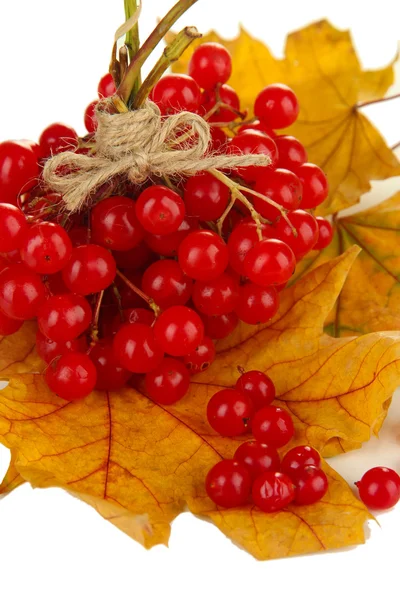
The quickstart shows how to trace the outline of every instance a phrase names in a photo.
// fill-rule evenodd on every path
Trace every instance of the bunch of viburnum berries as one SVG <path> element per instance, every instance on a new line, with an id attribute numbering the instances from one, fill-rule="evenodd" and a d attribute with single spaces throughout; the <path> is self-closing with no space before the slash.
<path id="1" fill-rule="evenodd" d="M 0 143 L 0 335 L 14 335 L 26 320 L 37 319 L 37 352 L 47 365 L 43 374 L 50 389 L 65 400 L 78 401 L 95 390 L 116 390 L 126 385 L 140 386 L 156 404 L 174 404 L 188 392 L 191 374 L 206 370 L 215 358 L 214 342 L 230 335 L 241 321 L 248 324 L 267 323 L 278 311 L 279 293 L 293 274 L 297 262 L 311 250 L 326 248 L 333 236 L 329 221 L 312 215 L 312 210 L 324 201 L 329 191 L 326 177 L 318 166 L 307 162 L 307 154 L 301 142 L 291 136 L 275 133 L 293 124 L 300 110 L 294 92 L 283 84 L 269 85 L 254 100 L 254 118 L 246 121 L 237 92 L 227 84 L 233 64 L 229 52 L 220 44 L 206 43 L 197 48 L 191 58 L 188 75 L 169 74 L 158 80 L 149 95 L 164 117 L 184 110 L 200 114 L 211 126 L 210 154 L 266 154 L 271 165 L 242 167 L 228 174 L 213 169 L 193 176 L 149 180 L 139 188 L 122 180 L 108 197 L 94 195 L 83 209 L 73 214 L 65 213 L 62 196 L 47 188 L 40 174 L 47 158 L 66 150 L 86 154 L 96 133 L 96 100 L 85 111 L 86 136 L 80 139 L 72 128 L 56 122 L 42 132 L 38 144 L 26 140 Z M 295 447 L 280 460 L 277 450 L 292 440 L 294 429 L 289 413 L 270 404 L 276 396 L 272 381 L 260 371 L 241 373 L 235 389 L 220 391 L 210 399 L 206 413 L 210 424 L 220 435 L 235 436 L 252 431 L 255 439 L 240 446 L 233 459 L 220 462 L 211 469 L 206 482 L 207 492 L 216 503 L 229 508 L 247 502 L 251 490 L 254 502 L 264 511 L 280 510 L 293 501 L 302 504 L 317 502 L 329 488 L 318 453 L 310 447 Z M 389 481 L 396 493 L 376 501 L 388 505 L 400 497 L 400 480 L 396 474 L 378 472 L 383 488 Z M 111 74 L 102 77 L 98 89 L 100 100 L 117 93 Z M 365 499 L 369 488 L 364 484 Z"/>

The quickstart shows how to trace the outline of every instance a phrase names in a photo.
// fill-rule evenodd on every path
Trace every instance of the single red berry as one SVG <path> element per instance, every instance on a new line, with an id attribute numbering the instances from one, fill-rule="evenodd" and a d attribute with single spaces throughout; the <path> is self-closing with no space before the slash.
<path id="1" fill-rule="evenodd" d="M 394 470 L 384 467 L 375 467 L 366 472 L 361 479 L 356 485 L 358 488 L 361 499 L 370 510 L 386 510 L 395 506 L 400 501 L 400 477 Z"/>
<path id="2" fill-rule="evenodd" d="M 108 327 L 106 327 L 107 335 L 115 335 L 124 324 L 130 324 L 139 323 L 151 326 L 153 325 L 155 318 L 154 312 L 150 310 L 143 308 L 129 308 L 122 311 L 123 321 L 120 314 L 115 315 L 110 323 L 107 323 Z"/>
<path id="3" fill-rule="evenodd" d="M 293 476 L 296 488 L 295 493 L 295 503 L 299 505 L 310 505 L 319 502 L 325 495 L 328 489 L 329 485 L 327 477 L 323 470 L 316 466 L 311 465 L 297 470 Z"/>
<path id="4" fill-rule="evenodd" d="M 184 356 L 183 361 L 190 373 L 195 374 L 207 370 L 215 359 L 216 352 L 214 344 L 211 338 L 205 336 L 202 341 L 194 351 Z"/>
<path id="5" fill-rule="evenodd" d="M 136 203 L 136 215 L 144 230 L 154 235 L 166 235 L 176 232 L 179 228 L 185 216 L 185 206 L 181 197 L 175 192 L 164 186 L 158 185 L 148 187 L 141 193 Z"/>
<path id="6" fill-rule="evenodd" d="M 167 74 L 160 79 L 155 86 L 152 93 L 152 99 L 157 105 L 163 115 L 169 115 L 184 111 L 197 112 L 200 106 L 201 100 L 201 94 L 199 86 L 193 78 L 187 75 L 181 74 Z"/>
<path id="7" fill-rule="evenodd" d="M 195 306 L 198 311 L 209 316 L 218 316 L 229 313 L 234 311 L 238 303 L 239 295 L 239 286 L 234 277 L 227 273 L 224 273 L 216 279 L 209 282 L 199 281 L 195 282 L 193 290 L 192 299 Z"/>
<path id="8" fill-rule="evenodd" d="M 252 488 L 252 495 L 255 505 L 264 512 L 270 513 L 280 511 L 287 507 L 294 499 L 295 495 L 295 488 L 293 483 L 287 475 L 277 472 L 267 472 L 260 475 L 254 482 Z"/>
<path id="9" fill-rule="evenodd" d="M 332 226 L 330 222 L 322 217 L 316 217 L 316 221 L 318 225 L 319 234 L 318 239 L 315 245 L 314 244 L 314 249 L 321 250 L 327 247 L 331 242 L 333 238 L 334 231 Z"/>
<path id="10" fill-rule="evenodd" d="M 202 89 L 213 89 L 218 83 L 223 84 L 227 82 L 231 74 L 232 68 L 232 58 L 229 52 L 225 47 L 218 43 L 208 42 L 197 47 L 191 57 L 188 68 L 188 73 L 198 84 Z"/>
<path id="11" fill-rule="evenodd" d="M 301 206 L 302 209 L 309 209 L 314 208 L 321 204 L 328 196 L 329 190 L 328 182 L 326 176 L 323 172 L 317 165 L 310 163 L 305 163 L 297 168 L 296 173 L 300 180 L 302 185 L 303 191 Z"/>
<path id="12" fill-rule="evenodd" d="M 47 338 L 39 329 L 36 335 L 36 350 L 40 358 L 48 364 L 52 362 L 53 360 L 70 352 L 78 352 L 85 353 L 87 346 L 85 338 L 83 337 L 77 339 L 69 340 L 65 342 L 56 342 Z"/>
<path id="13" fill-rule="evenodd" d="M 0 274 L 0 310 L 7 316 L 13 319 L 28 320 L 34 318 L 37 314 L 46 297 L 46 291 L 40 277 L 22 264 L 14 264 L 4 268 Z"/>
<path id="14" fill-rule="evenodd" d="M 84 123 L 86 128 L 89 133 L 94 133 L 97 129 L 98 124 L 96 114 L 96 109 L 99 102 L 100 101 L 96 100 L 90 103 L 87 107 L 84 114 Z"/>
<path id="15" fill-rule="evenodd" d="M 247 182 L 255 182 L 259 177 L 266 176 L 275 169 L 278 158 L 278 153 L 276 145 L 273 139 L 263 132 L 251 129 L 239 134 L 234 137 L 228 148 L 229 153 L 237 155 L 258 154 L 266 155 L 270 160 L 270 164 L 266 166 L 255 166 L 241 167 L 237 169 L 238 174 Z"/>
<path id="16" fill-rule="evenodd" d="M 164 311 L 157 319 L 154 326 L 154 334 L 157 342 L 164 352 L 173 356 L 184 356 L 189 353 L 194 351 L 201 342 L 204 336 L 204 326 L 198 314 L 193 310 L 184 306 L 172 306 Z"/>
<path id="17" fill-rule="evenodd" d="M 155 254 L 149 247 L 145 241 L 141 241 L 137 246 L 125 251 L 114 251 L 113 254 L 116 263 L 119 268 L 125 268 L 142 269 L 148 267 L 155 259 Z"/>
<path id="18" fill-rule="evenodd" d="M 106 289 L 114 280 L 116 273 L 116 266 L 115 261 L 110 252 L 103 247 L 93 244 L 88 244 L 77 247 L 73 249 L 69 260 L 63 271 L 63 279 L 68 288 L 73 292 L 84 295 L 88 295 Z"/>
<path id="19" fill-rule="evenodd" d="M 11 318 L 7 316 L 2 312 L 0 310 L 0 336 L 8 336 L 13 334 L 17 332 L 23 325 L 23 321 Z"/>
<path id="20" fill-rule="evenodd" d="M 240 102 L 238 94 L 231 86 L 224 84 L 217 89 L 219 90 L 208 90 L 204 91 L 201 97 L 201 114 L 205 115 L 214 109 L 214 108 L 219 101 L 226 106 L 219 108 L 209 116 L 208 122 L 213 123 L 229 123 L 237 118 L 237 113 L 240 109 Z M 227 108 L 228 105 L 231 109 Z"/>
<path id="21" fill-rule="evenodd" d="M 185 184 L 184 199 L 187 213 L 197 218 L 202 221 L 211 221 L 219 219 L 228 205 L 230 194 L 229 188 L 208 172 L 201 173 L 189 178 Z"/>
<path id="22" fill-rule="evenodd" d="M 29 268 L 38 273 L 43 274 L 53 274 L 63 269 L 67 264 L 72 252 L 72 243 L 67 233 L 64 228 L 57 224 L 49 222 L 42 222 L 31 226 L 25 235 L 22 242 L 20 251 L 22 260 Z"/>
<path id="23" fill-rule="evenodd" d="M 58 296 L 52 296 L 47 299 L 40 308 L 37 316 L 39 329 L 48 338 L 56 342 L 64 342 L 80 337 L 89 326 L 92 318 L 92 311 L 88 302 L 83 296 L 76 294 L 67 294 Z"/>
<path id="24" fill-rule="evenodd" d="M 245 275 L 254 283 L 262 287 L 273 285 L 279 285 L 288 281 L 294 272 L 296 265 L 296 260 L 293 252 L 287 244 L 279 240 L 267 239 L 258 242 L 248 253 L 244 262 Z"/>
<path id="25" fill-rule="evenodd" d="M 145 241 L 151 250 L 162 256 L 169 257 L 177 256 L 179 247 L 182 241 L 192 232 L 198 230 L 198 221 L 194 217 L 186 216 L 183 220 L 180 226 L 176 232 L 166 235 L 157 235 L 147 234 L 145 237 Z"/>
<path id="26" fill-rule="evenodd" d="M 142 282 L 142 289 L 145 294 L 154 300 L 157 305 L 163 309 L 173 306 L 186 304 L 190 298 L 193 287 L 193 281 L 185 275 L 176 261 L 163 259 L 155 262 L 147 268 L 143 275 Z"/>
<path id="27" fill-rule="evenodd" d="M 82 399 L 89 395 L 93 390 L 95 386 L 97 373 L 95 367 L 89 357 L 85 354 L 74 352 L 70 352 L 53 361 L 48 367 L 45 373 L 46 382 L 52 392 L 64 399 L 69 401 L 73 401 Z"/>
<path id="28" fill-rule="evenodd" d="M 254 106 L 254 112 L 260 120 L 273 129 L 280 129 L 288 127 L 294 123 L 297 118 L 299 111 L 299 106 L 297 98 L 294 92 L 287 85 L 276 83 L 278 84 L 272 84 L 266 87 L 260 92 L 256 98 Z"/>
<path id="29" fill-rule="evenodd" d="M 251 430 L 251 422 L 254 411 L 250 398 L 233 389 L 224 389 L 213 395 L 207 405 L 207 419 L 212 428 L 218 433 L 223 436 L 239 436 Z"/>
<path id="30" fill-rule="evenodd" d="M 100 390 L 105 390 L 109 391 L 119 389 L 123 387 L 131 377 L 131 372 L 121 366 L 117 360 L 115 355 L 111 338 L 107 338 L 98 341 L 95 345 L 90 348 L 88 355 L 92 361 L 97 371 L 97 377 L 95 389 Z"/>
<path id="31" fill-rule="evenodd" d="M 228 265 L 229 256 L 227 247 L 223 239 L 216 233 L 206 230 L 200 230 L 189 234 L 181 243 L 178 253 L 179 263 L 183 271 L 190 277 L 196 280 L 205 281 L 214 279 L 222 275 Z"/>
<path id="32" fill-rule="evenodd" d="M 234 460 L 228 459 L 221 461 L 212 467 L 207 475 L 205 485 L 207 494 L 214 503 L 225 508 L 233 508 L 245 504 L 249 499 L 251 488 L 251 479 L 246 467 Z"/>
<path id="33" fill-rule="evenodd" d="M 276 169 L 258 178 L 255 187 L 255 191 L 265 196 L 287 210 L 294 210 L 298 208 L 301 202 L 302 196 L 302 186 L 298 177 L 291 171 L 284 169 Z M 280 210 L 259 197 L 253 196 L 253 203 L 254 207 L 259 214 L 270 221 L 275 221 L 281 214 Z"/>
<path id="34" fill-rule="evenodd" d="M 276 237 L 287 244 L 292 250 L 297 260 L 303 258 L 315 245 L 318 239 L 318 225 L 314 216 L 306 211 L 300 209 L 287 213 L 290 224 L 281 217 L 276 226 Z"/>
<path id="35" fill-rule="evenodd" d="M 153 370 L 145 375 L 145 384 L 146 390 L 151 399 L 159 404 L 168 405 L 174 404 L 183 398 L 189 389 L 190 381 L 190 376 L 188 370 L 182 362 L 173 358 L 165 357 L 162 362 Z"/>
<path id="36" fill-rule="evenodd" d="M 319 468 L 321 465 L 321 457 L 317 450 L 309 446 L 297 446 L 288 451 L 282 459 L 281 470 L 293 479 L 295 478 L 297 473 L 307 466 L 314 466 Z"/>
<path id="37" fill-rule="evenodd" d="M 276 394 L 274 385 L 272 381 L 265 373 L 255 370 L 249 371 L 242 374 L 238 379 L 235 386 L 237 390 L 251 398 L 256 412 L 257 411 L 273 402 Z"/>
<path id="38" fill-rule="evenodd" d="M 276 472 L 280 470 L 280 460 L 279 455 L 276 449 L 272 447 L 253 440 L 245 442 L 238 447 L 234 455 L 233 459 L 244 465 L 249 472 L 253 481 L 261 474 L 269 471 Z"/>
<path id="39" fill-rule="evenodd" d="M 117 333 L 114 338 L 113 347 L 117 361 L 126 369 L 133 373 L 146 373 L 151 371 L 157 367 L 162 361 L 164 354 L 157 342 L 154 335 L 153 328 L 147 325 L 141 323 L 125 324 Z"/>
<path id="40" fill-rule="evenodd" d="M 73 151 L 77 148 L 78 136 L 74 129 L 62 123 L 54 123 L 46 128 L 42 133 L 39 139 L 40 148 L 42 153 L 46 157 L 68 151 Z"/>
<path id="41" fill-rule="evenodd" d="M 0 188 L 1 192 L 0 199 L 2 203 L 16 204 L 18 196 L 35 185 L 39 174 L 38 159 L 32 147 L 23 140 L 19 141 L 7 141 L 0 143 Z"/>
<path id="42" fill-rule="evenodd" d="M 279 156 L 277 166 L 280 168 L 287 169 L 296 173 L 297 168 L 304 164 L 308 159 L 307 153 L 303 145 L 293 136 L 278 136 L 274 138 L 278 151 Z"/>
<path id="43" fill-rule="evenodd" d="M 14 205 L 5 203 L 0 203 L 0 252 L 8 252 L 16 250 L 20 248 L 22 243 L 23 238 L 28 228 L 26 218 L 22 211 Z"/>
<path id="44" fill-rule="evenodd" d="M 252 220 L 249 222 L 241 222 L 235 226 L 231 234 L 228 239 L 229 262 L 231 267 L 240 275 L 245 276 L 244 262 L 248 252 L 252 248 L 258 243 L 259 239 L 256 223 Z M 261 230 L 263 238 L 271 237 L 272 233 L 270 226 L 262 223 Z"/>
<path id="45" fill-rule="evenodd" d="M 92 241 L 111 250 L 122 251 L 127 251 L 138 246 L 145 236 L 145 232 L 138 220 L 136 213 L 136 205 L 134 201 L 129 198 L 122 196 L 114 196 L 103 200 L 96 205 L 91 213 Z"/>
<path id="46" fill-rule="evenodd" d="M 271 446 L 279 448 L 286 445 L 294 436 L 294 427 L 292 419 L 288 412 L 276 406 L 268 406 L 261 409 L 255 413 L 253 421 L 253 434 L 256 440 L 263 443 L 270 444 Z"/>
<path id="47" fill-rule="evenodd" d="M 207 317 L 205 314 L 202 318 L 204 323 L 206 335 L 213 339 L 219 340 L 224 338 L 231 334 L 234 330 L 238 324 L 239 320 L 238 316 L 234 313 L 224 314 L 225 315 Z"/>
<path id="48" fill-rule="evenodd" d="M 104 98 L 113 96 L 116 92 L 116 88 L 114 80 L 111 74 L 108 73 L 102 77 L 98 85 L 98 92 L 99 98 Z"/>
<path id="49" fill-rule="evenodd" d="M 240 288 L 238 304 L 236 308 L 236 313 L 240 320 L 248 324 L 255 325 L 261 323 L 265 323 L 271 319 L 276 313 L 279 307 L 279 297 L 275 287 L 261 287 L 251 282 L 245 284 Z"/>

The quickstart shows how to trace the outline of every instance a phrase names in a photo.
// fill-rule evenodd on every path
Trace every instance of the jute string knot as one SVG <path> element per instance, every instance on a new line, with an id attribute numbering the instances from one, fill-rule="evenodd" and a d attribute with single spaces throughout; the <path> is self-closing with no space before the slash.
<path id="1" fill-rule="evenodd" d="M 252 154 L 248 155 L 218 154 L 208 152 L 211 139 L 210 126 L 201 116 L 188 112 L 183 112 L 164 118 L 154 103 L 148 100 L 142 109 L 114 115 L 99 109 L 96 113 L 98 124 L 95 140 L 95 147 L 92 155 L 77 154 L 70 151 L 64 152 L 49 159 L 46 163 L 43 174 L 44 180 L 52 191 L 62 194 L 67 212 L 74 212 L 80 209 L 84 203 L 90 201 L 96 191 L 105 183 L 117 177 L 121 177 L 135 184 L 140 184 L 152 177 L 175 176 L 188 176 L 211 169 L 230 169 L 255 165 L 266 166 L 271 162 L 268 156 Z"/>

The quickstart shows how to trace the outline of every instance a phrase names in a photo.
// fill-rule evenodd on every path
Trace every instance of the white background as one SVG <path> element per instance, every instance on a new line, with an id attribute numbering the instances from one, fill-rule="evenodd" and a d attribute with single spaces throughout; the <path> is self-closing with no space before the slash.
<path id="1" fill-rule="evenodd" d="M 148 600 L 174 600 L 266 598 L 289 599 L 373 598 L 378 595 L 399 598 L 399 557 L 400 507 L 379 517 L 381 528 L 375 523 L 370 524 L 370 538 L 366 545 L 349 550 L 265 563 L 260 563 L 231 544 L 216 528 L 187 514 L 180 516 L 174 524 L 169 549 L 161 547 L 146 551 L 97 515 L 93 510 L 59 490 L 32 490 L 26 485 L 0 502 L 0 597 L 9 600 L 65 600 Z M 36 138 L 47 124 L 60 119 L 71 124 L 83 133 L 82 110 L 96 95 L 97 82 L 107 68 L 114 32 L 123 20 L 123 0 L 21 0 L 3 1 L 0 13 L 0 138 Z M 200 0 L 183 22 L 205 31 L 212 25 L 225 35 L 235 35 L 239 20 L 255 35 L 265 40 L 277 55 L 282 52 L 285 33 L 326 16 L 339 28 L 351 28 L 363 64 L 369 68 L 379 67 L 391 60 L 397 49 L 398 31 L 397 1 L 382 0 L 378 3 L 334 0 L 268 2 L 264 0 Z M 398 394 L 379 440 L 373 440 L 362 450 L 330 461 L 351 484 L 368 468 L 381 463 L 400 470 L 400 410 Z M 400 140 L 400 100 L 369 108 L 368 113 L 393 145 Z M 143 0 L 142 36 L 148 33 L 158 17 L 166 12 L 173 0 Z M 400 188 L 399 177 L 376 185 L 362 204 L 383 198 Z M 8 452 L 0 447 L 0 477 L 8 467 Z"/>

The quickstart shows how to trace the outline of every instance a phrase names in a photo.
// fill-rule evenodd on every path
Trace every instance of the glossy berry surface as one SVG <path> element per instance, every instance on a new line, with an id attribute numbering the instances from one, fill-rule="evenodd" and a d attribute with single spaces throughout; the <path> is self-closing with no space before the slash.
<path id="1" fill-rule="evenodd" d="M 255 505 L 261 510 L 268 513 L 280 511 L 286 507 L 294 500 L 295 494 L 295 486 L 287 475 L 277 472 L 266 472 L 259 476 L 254 482 L 252 488 L 252 495 Z"/>
<path id="2" fill-rule="evenodd" d="M 38 273 L 43 274 L 53 274 L 64 268 L 70 257 L 72 250 L 72 243 L 64 228 L 55 223 L 47 222 L 41 222 L 30 227 L 23 239 L 20 250 L 22 260 L 29 268 Z"/>
<path id="3" fill-rule="evenodd" d="M 253 481 L 262 474 L 266 472 L 278 472 L 280 469 L 280 460 L 279 455 L 276 449 L 272 447 L 253 440 L 245 442 L 236 449 L 233 459 L 244 465 L 249 472 Z"/>
<path id="4" fill-rule="evenodd" d="M 36 155 L 30 146 L 23 141 L 5 141 L 0 144 L 0 179 L 1 201 L 7 203 L 16 204 L 17 198 L 21 192 L 34 186 L 39 173 L 38 160 Z"/>
<path id="5" fill-rule="evenodd" d="M 194 351 L 184 356 L 184 363 L 191 374 L 199 373 L 207 370 L 214 360 L 216 353 L 214 344 L 211 338 L 205 336 Z"/>
<path id="6" fill-rule="evenodd" d="M 89 326 L 92 318 L 92 311 L 88 302 L 83 296 L 76 294 L 66 294 L 58 296 L 52 296 L 46 300 L 40 308 L 37 316 L 39 329 L 47 338 L 57 342 L 64 342 L 72 340 L 82 335 Z"/>
<path id="7" fill-rule="evenodd" d="M 326 176 L 323 172 L 317 165 L 310 163 L 305 163 L 297 168 L 296 173 L 300 180 L 302 185 L 303 191 L 301 206 L 302 209 L 311 209 L 316 207 L 322 203 L 328 196 L 329 190 L 328 184 Z"/>
<path id="8" fill-rule="evenodd" d="M 2 312 L 0 310 L 0 336 L 6 336 L 11 335 L 17 332 L 23 325 L 23 321 L 11 318 L 7 316 Z"/>
<path id="9" fill-rule="evenodd" d="M 43 303 L 46 295 L 44 286 L 39 276 L 31 271 L 23 265 L 19 264 L 15 264 L 2 270 L 0 274 L 0 310 L 7 316 L 14 319 L 28 320 L 36 316 L 40 307 Z"/>
<path id="10" fill-rule="evenodd" d="M 190 375 L 187 369 L 183 363 L 177 359 L 166 357 L 162 361 L 154 370 L 146 374 L 145 381 L 146 390 L 151 399 L 159 404 L 168 405 L 174 404 L 184 397 L 189 388 L 190 380 Z"/>
<path id="11" fill-rule="evenodd" d="M 295 478 L 297 473 L 307 466 L 314 466 L 319 468 L 321 465 L 321 458 L 319 452 L 315 449 L 306 445 L 304 446 L 297 446 L 288 451 L 282 459 L 281 470 L 292 478 Z"/>
<path id="12" fill-rule="evenodd" d="M 234 228 L 228 240 L 229 262 L 230 266 L 240 275 L 245 276 L 245 271 L 244 262 L 249 251 L 257 244 L 259 240 L 256 223 L 252 221 L 240 223 Z M 267 237 L 268 231 L 268 226 L 262 225 L 261 230 L 263 237 Z"/>
<path id="13" fill-rule="evenodd" d="M 292 250 L 297 260 L 302 258 L 315 247 L 318 239 L 318 224 L 314 216 L 306 211 L 299 209 L 295 211 L 289 212 L 287 216 L 290 222 L 290 224 L 282 218 L 279 221 L 276 226 L 276 237 L 287 244 Z M 294 234 L 293 227 L 296 231 L 297 235 Z"/>
<path id="14" fill-rule="evenodd" d="M 235 329 L 239 322 L 239 319 L 235 312 L 222 315 L 209 317 L 205 316 L 204 315 L 203 319 L 205 330 L 206 335 L 213 339 L 222 339 L 226 337 L 232 333 Z"/>
<path id="15" fill-rule="evenodd" d="M 384 467 L 375 467 L 366 472 L 363 476 L 360 481 L 356 483 L 362 501 L 372 510 L 386 510 L 395 506 L 400 501 L 400 477 L 394 470 Z"/>
<path id="16" fill-rule="evenodd" d="M 201 230 L 199 231 L 190 233 L 182 242 L 179 248 L 178 255 L 179 263 L 183 271 L 191 278 L 202 281 L 208 281 L 218 277 L 225 271 L 229 260 L 227 247 L 223 239 L 217 234 L 211 231 Z"/>
<path id="17" fill-rule="evenodd" d="M 9 252 L 20 248 L 23 238 L 28 228 L 26 217 L 19 208 L 11 204 L 4 203 L 0 203 L 0 252 Z"/>
<path id="18" fill-rule="evenodd" d="M 249 396 L 252 400 L 255 411 L 256 411 L 273 402 L 275 398 L 275 387 L 272 381 L 265 373 L 253 369 L 252 371 L 248 371 L 242 374 L 238 379 L 235 386 L 238 391 L 245 395 Z"/>
<path id="19" fill-rule="evenodd" d="M 145 236 L 145 232 L 138 220 L 136 213 L 136 206 L 134 201 L 129 198 L 122 196 L 114 196 L 103 200 L 96 205 L 92 211 L 91 215 L 92 237 L 93 242 L 115 251 L 127 251 L 137 247 Z"/>
<path id="20" fill-rule="evenodd" d="M 122 319 L 120 314 L 115 315 L 111 323 L 104 323 L 105 329 L 107 331 L 107 335 L 115 335 L 120 328 L 125 324 L 130 324 L 139 323 L 147 325 L 151 327 L 155 320 L 155 316 L 153 311 L 143 308 L 130 308 L 122 310 Z"/>
<path id="21" fill-rule="evenodd" d="M 299 111 L 299 106 L 297 98 L 293 91 L 287 86 L 283 84 L 271 84 L 263 89 L 256 98 L 254 106 L 254 111 L 257 117 L 268 126 L 274 129 L 280 129 L 288 127 L 294 123 L 297 118 Z"/>
<path id="22" fill-rule="evenodd" d="M 203 221 L 211 221 L 220 218 L 228 204 L 230 193 L 228 188 L 211 174 L 207 172 L 198 174 L 188 179 L 185 185 L 184 197 L 187 213 Z"/>
<path id="23" fill-rule="evenodd" d="M 162 361 L 164 354 L 162 350 L 156 341 L 153 330 L 150 326 L 141 323 L 125 324 L 117 333 L 114 338 L 113 347 L 116 358 L 121 365 L 132 373 L 146 373 L 151 371 L 157 367 Z"/>
<path id="24" fill-rule="evenodd" d="M 236 119 L 240 106 L 240 101 L 237 92 L 230 86 L 226 84 L 219 87 L 217 92 L 214 90 L 207 90 L 203 92 L 201 99 L 201 114 L 211 113 L 208 120 L 211 123 L 228 123 Z M 214 111 L 215 107 L 218 105 L 218 101 L 227 106 L 221 107 Z"/>
<path id="25" fill-rule="evenodd" d="M 316 466 L 305 466 L 305 467 L 296 471 L 293 480 L 296 486 L 295 497 L 295 503 L 299 505 L 307 505 L 314 504 L 322 499 L 328 490 L 329 485 L 327 477 L 323 470 Z"/>
<path id="26" fill-rule="evenodd" d="M 47 338 L 39 329 L 36 335 L 36 350 L 41 359 L 48 364 L 52 362 L 53 360 L 70 352 L 78 352 L 85 353 L 87 344 L 84 338 L 75 339 L 64 342 L 56 342 Z"/>
<path id="27" fill-rule="evenodd" d="M 188 70 L 189 74 L 198 84 L 202 89 L 213 89 L 219 83 L 223 84 L 227 82 L 232 72 L 232 59 L 230 54 L 226 48 L 218 43 L 211 42 L 202 44 L 195 49 L 190 60 Z"/>
<path id="28" fill-rule="evenodd" d="M 292 172 L 286 169 L 280 169 L 278 168 L 258 178 L 255 187 L 255 191 L 265 196 L 287 210 L 294 210 L 299 207 L 302 199 L 302 186 L 298 177 Z M 274 221 L 282 215 L 279 209 L 273 206 L 266 201 L 254 195 L 253 200 L 254 207 L 260 215 L 269 220 Z"/>
<path id="29" fill-rule="evenodd" d="M 272 138 L 260 131 L 254 130 L 246 130 L 246 131 L 234 137 L 228 148 L 230 153 L 238 155 L 243 154 L 262 154 L 267 156 L 270 160 L 270 164 L 266 166 L 255 166 L 239 167 L 237 171 L 239 175 L 247 182 L 254 182 L 260 177 L 268 174 L 275 168 L 278 158 L 278 153 L 276 145 Z"/>
<path id="30" fill-rule="evenodd" d="M 332 226 L 330 222 L 322 217 L 316 217 L 316 221 L 318 226 L 318 233 L 319 233 L 317 241 L 314 246 L 314 249 L 321 250 L 327 247 L 331 242 L 333 238 L 334 231 Z"/>
<path id="31" fill-rule="evenodd" d="M 218 392 L 212 396 L 207 405 L 207 419 L 212 428 L 218 433 L 223 436 L 236 436 L 241 435 L 251 430 L 251 420 L 254 412 L 251 400 L 236 390 L 232 389 L 226 389 Z"/>
<path id="32" fill-rule="evenodd" d="M 202 340 L 204 335 L 204 326 L 198 314 L 193 310 L 184 306 L 173 306 L 165 310 L 157 319 L 154 326 L 154 334 L 157 342 L 164 352 L 173 356 L 183 356 L 195 350 Z"/>
<path id="33" fill-rule="evenodd" d="M 185 305 L 191 296 L 193 287 L 193 282 L 182 270 L 177 262 L 173 260 L 163 259 L 152 263 L 146 270 L 143 275 L 142 282 L 142 289 L 145 294 L 154 300 L 157 305 L 163 309 L 176 305 Z"/>
<path id="34" fill-rule="evenodd" d="M 308 159 L 307 153 L 304 147 L 298 139 L 292 136 L 278 136 L 274 138 L 274 140 L 277 147 L 279 156 L 277 164 L 277 167 L 287 169 L 296 173 L 297 168 L 304 164 Z"/>
<path id="35" fill-rule="evenodd" d="M 176 232 L 179 228 L 185 216 L 185 206 L 181 197 L 175 192 L 164 186 L 158 185 L 154 185 L 144 190 L 137 199 L 136 206 L 136 214 L 139 221 L 145 231 L 154 235 L 166 235 Z"/>
<path id="36" fill-rule="evenodd" d="M 50 364 L 45 372 L 45 378 L 50 390 L 62 398 L 69 401 L 74 401 L 82 399 L 89 395 L 95 387 L 97 374 L 95 367 L 90 359 L 86 354 L 72 352 L 66 354 L 55 360 Z"/>
<path id="37" fill-rule="evenodd" d="M 100 390 L 116 390 L 122 388 L 127 382 L 131 376 L 131 372 L 121 366 L 116 358 L 111 338 L 97 341 L 89 350 L 88 355 L 96 368 L 97 376 L 95 389 Z"/>
<path id="38" fill-rule="evenodd" d="M 254 283 L 261 286 L 279 285 L 288 281 L 294 272 L 296 266 L 296 262 L 294 254 L 290 247 L 285 243 L 279 240 L 273 239 L 266 239 L 258 242 L 248 253 L 244 262 L 244 268 L 246 276 Z"/>
<path id="39" fill-rule="evenodd" d="M 165 235 L 159 235 L 147 234 L 145 237 L 145 241 L 149 248 L 162 256 L 169 257 L 177 256 L 179 247 L 182 241 L 192 232 L 198 230 L 198 221 L 194 217 L 186 216 L 183 220 L 177 231 L 171 234 Z"/>
<path id="40" fill-rule="evenodd" d="M 224 273 L 216 279 L 210 282 L 196 281 L 194 285 L 192 297 L 193 302 L 197 310 L 208 316 L 218 316 L 235 311 L 239 298 L 239 286 L 236 280 L 229 273 Z"/>
<path id="41" fill-rule="evenodd" d="M 256 440 L 262 443 L 270 444 L 272 446 L 278 448 L 285 446 L 293 437 L 294 433 L 294 428 L 292 419 L 287 411 L 275 406 L 267 406 L 256 412 L 253 419 L 253 434 Z"/>
<path id="42" fill-rule="evenodd" d="M 116 266 L 115 261 L 110 252 L 103 247 L 93 244 L 88 244 L 77 247 L 73 249 L 69 260 L 66 266 L 63 270 L 63 278 L 65 283 L 69 290 L 78 294 L 87 295 L 98 292 L 108 287 L 114 280 L 116 273 Z"/>
<path id="43" fill-rule="evenodd" d="M 116 88 L 114 80 L 111 74 L 108 73 L 102 77 L 98 85 L 98 92 L 99 98 L 106 98 L 111 96 L 115 94 Z"/>
<path id="44" fill-rule="evenodd" d="M 229 458 L 218 463 L 212 467 L 207 476 L 205 484 L 207 494 L 214 503 L 225 508 L 232 508 L 245 504 L 248 500 L 251 489 L 251 479 L 247 469 L 241 464 Z"/>
<path id="45" fill-rule="evenodd" d="M 62 123 L 54 123 L 46 128 L 42 133 L 39 139 L 39 143 L 42 154 L 46 157 L 68 151 L 73 151 L 77 148 L 78 136 L 74 129 Z"/>
<path id="46" fill-rule="evenodd" d="M 181 74 L 167 74 L 160 79 L 155 86 L 152 92 L 152 99 L 157 105 L 163 115 L 168 115 L 177 113 L 182 111 L 197 112 L 200 106 L 201 100 L 201 94 L 199 86 L 193 78 L 187 75 Z"/>
<path id="47" fill-rule="evenodd" d="M 240 289 L 239 296 L 239 300 L 235 311 L 240 320 L 248 324 L 254 325 L 268 322 L 276 313 L 279 307 L 279 297 L 275 287 L 261 287 L 251 282 L 243 285 Z"/>

